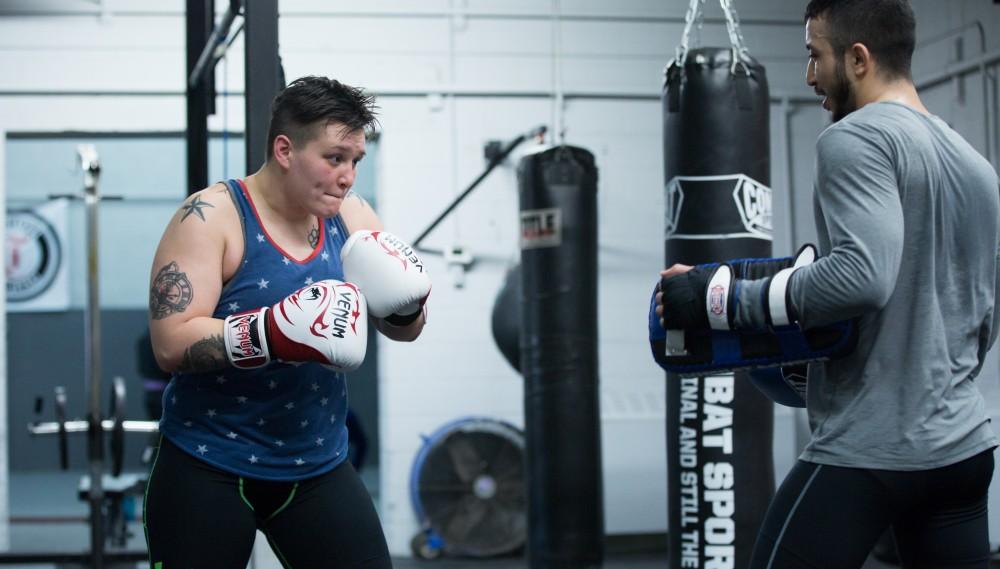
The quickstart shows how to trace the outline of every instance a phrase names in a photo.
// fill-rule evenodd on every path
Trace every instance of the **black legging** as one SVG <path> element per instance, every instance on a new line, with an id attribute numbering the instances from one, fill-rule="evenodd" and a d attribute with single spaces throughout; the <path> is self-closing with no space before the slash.
<path id="1" fill-rule="evenodd" d="M 988 568 L 990 558 L 987 512 L 987 494 L 994 468 L 993 449 L 960 462 L 937 469 L 918 471 L 893 471 L 847 468 L 798 461 L 782 484 L 768 510 L 754 549 L 750 566 L 754 569 L 801 568 L 860 568 L 883 531 L 891 524 L 903 565 L 906 569 Z"/>
<path id="2" fill-rule="evenodd" d="M 346 461 L 329 473 L 295 483 L 254 480 L 221 471 L 189 455 L 163 437 L 150 473 L 145 500 L 144 520 L 151 569 L 245 569 L 250 558 L 257 529 L 265 535 L 285 569 L 377 569 L 392 568 L 382 529 L 370 496 L 350 463 Z"/>

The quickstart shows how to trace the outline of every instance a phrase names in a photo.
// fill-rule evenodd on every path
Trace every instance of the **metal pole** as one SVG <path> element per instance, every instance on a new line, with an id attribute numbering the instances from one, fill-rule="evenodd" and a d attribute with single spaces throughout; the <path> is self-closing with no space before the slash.
<path id="1" fill-rule="evenodd" d="M 792 148 L 791 115 L 796 111 L 786 97 L 781 103 L 780 137 L 784 164 L 784 173 L 786 180 L 789 227 L 789 239 L 790 253 L 796 250 L 797 246 L 796 202 L 794 188 L 794 164 L 792 160 Z"/>
<path id="2" fill-rule="evenodd" d="M 947 66 L 944 71 L 932 74 L 914 81 L 917 90 L 921 91 L 947 82 L 958 76 L 974 73 L 979 71 L 985 66 L 991 66 L 1000 61 L 1000 50 L 994 50 L 975 59 L 958 64 Z"/>
<path id="3" fill-rule="evenodd" d="M 258 170 L 265 162 L 268 130 L 272 100 L 282 87 L 279 76 L 278 35 L 278 13 L 277 0 L 254 0 L 244 5 L 245 87 L 245 134 L 246 170 L 249 175 Z"/>
<path id="4" fill-rule="evenodd" d="M 89 492 L 92 566 L 97 569 L 103 569 L 104 525 L 102 509 L 104 496 L 102 486 L 103 464 L 103 430 L 101 424 L 101 405 L 100 378 L 101 374 L 98 236 L 98 206 L 100 198 L 98 187 L 100 168 L 97 152 L 92 145 L 80 145 L 77 150 L 84 175 L 84 199 L 86 214 L 87 301 L 84 314 L 85 326 L 84 336 L 86 369 L 86 387 L 88 391 L 88 445 L 90 484 Z"/>
<path id="5" fill-rule="evenodd" d="M 228 46 L 227 38 L 230 28 L 238 13 L 240 8 L 238 0 L 231 0 L 218 25 L 212 31 L 188 77 L 188 86 L 192 89 L 196 88 L 209 70 L 214 70 L 215 65 L 222 54 L 216 54 L 217 49 L 221 46 Z"/>
<path id="6" fill-rule="evenodd" d="M 486 169 L 458 196 L 444 210 L 427 228 L 422 231 L 412 244 L 413 248 L 428 252 L 436 252 L 418 247 L 424 238 L 430 233 L 489 175 L 496 166 L 503 162 L 514 149 L 525 140 L 544 134 L 547 130 L 546 126 L 541 126 L 520 135 L 511 141 L 498 153 L 491 159 Z"/>
<path id="7" fill-rule="evenodd" d="M 187 166 L 187 185 L 184 191 L 189 195 L 202 189 L 208 185 L 208 131 L 207 122 L 208 116 L 214 113 L 215 83 L 213 74 L 213 80 L 203 80 L 193 86 L 185 82 L 186 116 L 187 127 L 185 131 Z M 207 50 L 207 39 L 212 28 L 215 0 L 186 0 L 186 78 L 193 72 L 200 53 Z"/>

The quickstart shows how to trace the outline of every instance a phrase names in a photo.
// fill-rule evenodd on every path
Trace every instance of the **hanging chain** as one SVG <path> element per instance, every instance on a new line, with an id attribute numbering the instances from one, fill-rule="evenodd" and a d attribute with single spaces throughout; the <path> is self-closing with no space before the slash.
<path id="1" fill-rule="evenodd" d="M 720 4 L 725 14 L 727 30 L 733 52 L 733 70 L 740 63 L 745 63 L 744 59 L 749 57 L 749 56 L 739 24 L 738 16 L 735 8 L 732 4 L 732 0 L 720 0 Z"/>
<path id="2" fill-rule="evenodd" d="M 696 29 L 695 38 L 696 36 L 695 45 L 701 45 L 703 41 L 703 37 L 704 19 L 705 10 L 703 9 L 698 11 L 696 18 Z"/>
<path id="3" fill-rule="evenodd" d="M 676 48 L 675 63 L 681 67 L 683 67 L 686 61 L 687 54 L 689 47 L 690 34 L 693 26 L 696 19 L 701 19 L 702 13 L 702 5 L 705 0 L 690 0 L 687 12 L 685 18 L 685 27 L 682 36 L 680 45 Z"/>
<path id="4" fill-rule="evenodd" d="M 742 64 L 746 73 L 750 73 L 745 63 L 749 58 L 749 53 L 746 47 L 740 26 L 737 12 L 731 0 L 719 0 L 726 19 L 726 26 L 732 50 L 732 68 L 733 72 Z M 673 63 L 683 68 L 690 47 L 691 31 L 695 28 L 697 40 L 700 44 L 702 30 L 704 22 L 704 14 L 703 5 L 705 0 L 690 0 L 685 19 L 685 25 L 682 35 L 680 45 L 676 48 L 675 59 Z"/>

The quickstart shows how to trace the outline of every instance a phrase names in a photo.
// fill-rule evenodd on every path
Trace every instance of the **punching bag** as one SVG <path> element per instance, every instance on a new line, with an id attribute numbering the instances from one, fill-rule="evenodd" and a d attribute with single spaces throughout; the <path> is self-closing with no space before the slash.
<path id="1" fill-rule="evenodd" d="M 691 50 L 667 67 L 662 101 L 663 107 L 666 216 L 665 264 L 695 264 L 738 258 L 771 257 L 771 197 L 769 167 L 769 97 L 764 67 L 737 49 L 705 47 Z M 747 567 L 759 527 L 775 489 L 772 449 L 773 406 L 741 372 L 704 377 L 683 378 L 667 374 L 668 523 L 670 567 L 739 568 Z"/>
<path id="2" fill-rule="evenodd" d="M 528 556 L 530 569 L 582 569 L 602 566 L 604 537 L 598 378 L 597 269 L 597 171 L 592 153 L 580 148 L 560 145 L 525 155 L 517 165 L 521 229 L 521 313 L 520 368 L 524 378 L 526 460 L 528 495 Z"/>
<path id="3" fill-rule="evenodd" d="M 491 317 L 491 328 L 493 337 L 498 348 L 505 359 L 515 370 L 520 371 L 520 332 L 521 272 L 520 265 L 516 264 L 508 269 L 495 299 Z"/>

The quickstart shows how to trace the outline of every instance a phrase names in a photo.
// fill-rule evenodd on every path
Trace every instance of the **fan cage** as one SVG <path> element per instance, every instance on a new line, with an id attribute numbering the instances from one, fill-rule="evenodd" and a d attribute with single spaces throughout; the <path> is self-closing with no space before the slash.
<path id="1" fill-rule="evenodd" d="M 437 543 L 449 554 L 473 557 L 488 557 L 512 552 L 522 547 L 526 539 L 526 499 L 524 495 L 524 436 L 522 431 L 509 423 L 489 417 L 472 416 L 458 419 L 445 424 L 428 436 L 422 436 L 424 443 L 414 459 L 410 480 L 410 495 L 413 508 L 421 526 L 421 532 L 427 536 L 431 543 Z M 428 510 L 421 495 L 422 482 L 427 478 L 429 462 L 440 452 L 447 452 L 446 447 L 459 439 L 484 436 L 495 439 L 497 443 L 517 451 L 518 465 L 515 489 L 509 480 L 505 482 L 508 493 L 512 490 L 519 494 L 515 500 L 519 507 L 518 518 L 507 531 L 506 539 L 488 544 L 467 542 L 448 538 L 449 531 L 440 525 L 441 520 Z M 482 498 L 493 491 L 493 479 L 487 480 L 477 477 L 475 483 L 469 485 L 466 495 Z"/>

